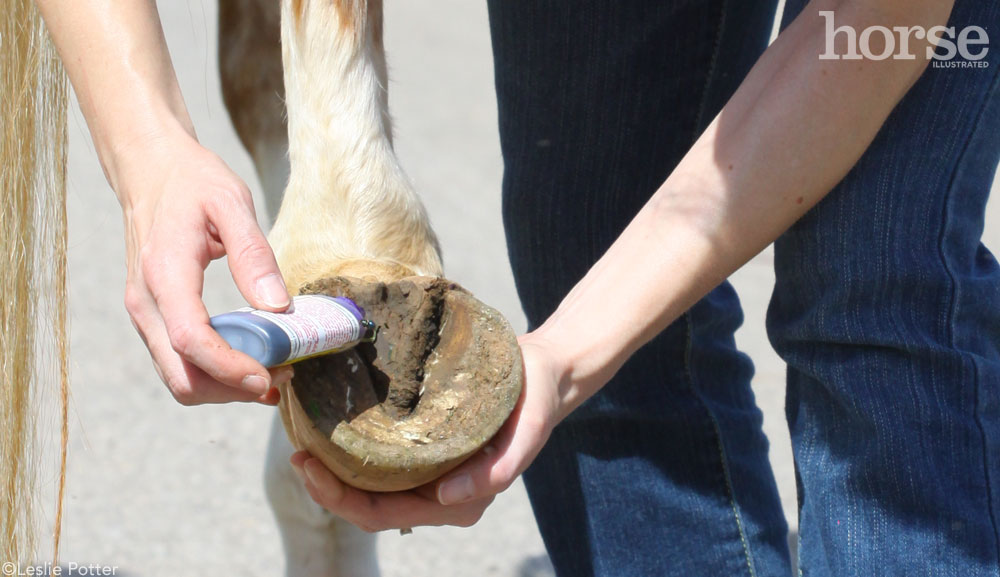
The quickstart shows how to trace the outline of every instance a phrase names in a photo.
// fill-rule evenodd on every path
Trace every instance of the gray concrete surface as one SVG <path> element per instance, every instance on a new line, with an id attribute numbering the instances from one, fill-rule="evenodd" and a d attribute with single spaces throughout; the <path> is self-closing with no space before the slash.
<path id="1" fill-rule="evenodd" d="M 155 375 L 143 345 L 134 333 L 122 304 L 125 275 L 122 223 L 119 208 L 103 177 L 79 111 L 72 111 L 69 185 L 72 370 L 72 439 L 62 559 L 118 565 L 119 575 L 152 576 L 220 575 L 278 575 L 282 567 L 280 542 L 262 493 L 261 475 L 271 408 L 243 405 L 184 408 L 174 403 Z M 500 217 L 501 160 L 497 138 L 489 40 L 484 2 L 441 0 L 432 3 L 388 2 L 387 41 L 392 72 L 391 98 L 401 159 L 423 196 L 444 249 L 447 273 L 503 312 L 520 331 L 524 326 L 505 252 Z M 412 536 L 381 535 L 379 544 L 386 577 L 467 576 L 538 577 L 552 575 L 521 484 L 499 497 L 480 524 L 468 530 L 418 528 Z M 218 153 L 256 189 L 257 183 L 251 163 L 238 143 L 220 99 L 215 56 L 215 4 L 208 0 L 165 0 L 158 3 L 184 92 L 203 143 Z M 783 413 L 783 365 L 769 348 L 762 322 L 773 279 L 769 250 L 738 272 L 733 279 L 743 299 L 747 320 L 737 339 L 758 365 L 754 385 L 762 408 L 785 509 L 794 528 L 794 475 Z M 222 261 L 213 265 L 206 276 L 205 300 L 212 314 L 243 305 Z M 988 245 L 999 244 L 996 205 L 991 206 Z"/>

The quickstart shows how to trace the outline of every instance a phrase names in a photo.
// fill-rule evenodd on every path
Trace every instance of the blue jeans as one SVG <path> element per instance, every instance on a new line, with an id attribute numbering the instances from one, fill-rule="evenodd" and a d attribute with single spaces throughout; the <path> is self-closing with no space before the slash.
<path id="1" fill-rule="evenodd" d="M 980 242 L 986 200 L 1000 154 L 1000 45 L 993 41 L 986 70 L 929 69 L 894 112 L 871 147 L 844 181 L 775 244 L 776 287 L 768 314 L 769 338 L 788 365 L 787 411 L 799 484 L 799 570 L 806 576 L 936 575 L 1000 576 L 1000 267 Z M 541 324 L 657 188 L 729 97 L 765 48 L 775 10 L 774 0 L 489 0 L 504 161 L 504 223 L 517 286 L 531 329 Z M 634 355 L 610 383 L 556 428 L 549 442 L 524 477 L 544 541 L 560 577 L 615 576 L 789 576 L 791 571 L 783 517 L 751 388 L 752 363 L 735 348 L 733 334 L 743 320 L 737 296 L 725 282 Z M 1000 40 L 1000 7 L 996 1 L 958 0 L 950 25 L 979 25 Z M 785 21 L 802 9 L 804 1 L 788 0 Z"/>

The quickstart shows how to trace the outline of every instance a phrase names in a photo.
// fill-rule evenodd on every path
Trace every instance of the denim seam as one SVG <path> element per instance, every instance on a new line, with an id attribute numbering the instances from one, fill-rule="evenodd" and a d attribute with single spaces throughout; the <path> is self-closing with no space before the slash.
<path id="1" fill-rule="evenodd" d="M 974 389 L 974 409 L 973 413 L 974 419 L 980 432 L 983 443 L 983 453 L 984 473 L 986 484 L 987 499 L 989 504 L 988 508 L 997 543 L 998 563 L 1000 563 L 1000 533 L 997 529 L 997 520 L 994 514 L 994 497 L 992 489 L 989 467 L 989 453 L 987 445 L 987 436 L 981 420 L 979 416 L 979 385 L 981 381 L 977 364 L 974 358 L 971 361 L 974 377 L 975 386 Z M 998 574 L 1000 574 L 1000 565 L 998 565 Z"/>
<path id="2" fill-rule="evenodd" d="M 693 346 L 692 340 L 693 322 L 690 312 L 685 312 L 684 319 L 686 324 L 685 341 L 684 372 L 693 393 L 698 397 L 710 419 L 714 430 L 728 498 L 736 523 L 745 558 L 747 568 L 751 577 L 757 577 L 752 556 L 734 491 L 720 427 L 717 419 L 698 393 L 691 368 L 692 364 Z"/>
<path id="3" fill-rule="evenodd" d="M 948 224 L 951 211 L 951 201 L 954 197 L 955 187 L 962 158 L 966 156 L 976 135 L 982 125 L 980 121 L 988 106 L 990 99 L 996 97 L 1000 74 L 994 73 L 993 80 L 982 105 L 976 115 L 971 130 L 958 155 L 949 181 L 942 214 L 942 226 L 938 241 L 938 251 L 941 262 L 948 276 L 952 288 L 950 296 L 951 302 L 948 307 L 946 327 L 950 346 L 957 349 L 954 324 L 959 304 L 959 286 L 955 275 L 944 252 L 945 237 L 949 228 Z M 973 389 L 973 417 L 981 437 L 983 456 L 983 470 L 988 502 L 988 510 L 996 543 L 995 555 L 1000 563 L 1000 530 L 994 511 L 995 506 L 990 482 L 989 455 L 987 444 L 988 437 L 979 414 L 980 381 L 978 368 L 973 357 L 964 352 L 960 352 L 961 358 L 972 365 Z"/>
<path id="4" fill-rule="evenodd" d="M 753 560 L 738 504 L 736 500 L 725 450 L 722 439 L 721 429 L 716 418 L 709 409 L 708 413 L 713 425 L 716 435 L 723 472 L 731 507 L 736 521 L 741 543 L 743 548 L 747 566 L 751 577 L 756 577 L 756 573 Z"/>
<path id="5" fill-rule="evenodd" d="M 702 399 L 702 403 L 711 421 L 715 435 L 727 493 L 736 523 L 750 577 L 757 577 L 748 541 L 735 495 L 719 423 L 714 415 Z M 720 15 L 714 38 L 712 51 L 701 96 L 691 142 L 696 141 L 701 132 L 701 127 L 708 104 L 708 97 L 717 72 L 722 43 L 722 38 L 726 24 L 726 5 L 729 0 L 720 0 Z M 698 394 L 691 368 L 693 347 L 692 339 L 693 325 L 692 314 L 688 311 L 683 314 L 686 325 L 684 367 L 685 375 L 692 390 L 701 400 L 701 395 Z"/>
<path id="6" fill-rule="evenodd" d="M 726 24 L 726 8 L 727 0 L 721 0 L 720 5 L 720 15 L 713 43 L 712 53 L 709 62 L 705 83 L 702 89 L 701 102 L 695 118 L 694 133 L 691 139 L 694 143 L 702 131 L 702 125 L 703 119 L 708 103 L 708 98 L 718 67 L 718 61 L 721 50 L 722 42 L 722 38 Z"/>
<path id="7" fill-rule="evenodd" d="M 801 527 L 799 527 L 797 531 L 796 538 L 796 567 L 794 568 L 797 572 L 798 577 L 804 577 L 804 573 L 802 567 L 801 560 L 801 556 L 800 552 L 802 551 L 801 543 L 802 545 L 802 536 Z"/>

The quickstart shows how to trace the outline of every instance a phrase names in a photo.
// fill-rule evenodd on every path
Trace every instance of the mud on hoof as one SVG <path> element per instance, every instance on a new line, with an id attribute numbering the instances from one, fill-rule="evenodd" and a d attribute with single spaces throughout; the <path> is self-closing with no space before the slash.
<path id="1" fill-rule="evenodd" d="M 490 440 L 510 414 L 519 397 L 523 382 L 522 360 L 514 332 L 504 317 L 452 282 L 434 277 L 408 277 L 388 284 L 345 277 L 335 277 L 307 284 L 300 293 L 351 297 L 379 327 L 378 339 L 349 351 L 297 363 L 295 378 L 282 389 L 281 414 L 288 435 L 297 448 L 308 450 L 347 483 L 366 490 L 381 491 L 405 490 L 430 482 L 457 466 Z"/>

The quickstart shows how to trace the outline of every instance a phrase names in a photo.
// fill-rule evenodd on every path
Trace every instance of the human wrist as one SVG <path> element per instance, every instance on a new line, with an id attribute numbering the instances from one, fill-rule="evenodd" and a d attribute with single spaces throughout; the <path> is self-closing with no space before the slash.
<path id="1" fill-rule="evenodd" d="M 152 175 L 151 170 L 163 170 L 177 151 L 198 143 L 192 126 L 186 114 L 180 115 L 170 111 L 151 112 L 143 118 L 112 134 L 105 135 L 99 140 L 95 133 L 95 140 L 107 180 L 117 196 L 123 208 L 130 207 L 140 200 L 141 196 L 156 189 L 151 186 L 134 187 L 129 184 L 137 176 L 147 181 Z"/>
<path id="2" fill-rule="evenodd" d="M 558 383 L 559 421 L 569 414 L 606 384 L 621 366 L 614 348 L 600 341 L 602 337 L 587 327 L 574 325 L 572 315 L 561 315 L 558 311 L 528 336 L 529 343 L 543 348 L 549 361 L 554 381 Z"/>

